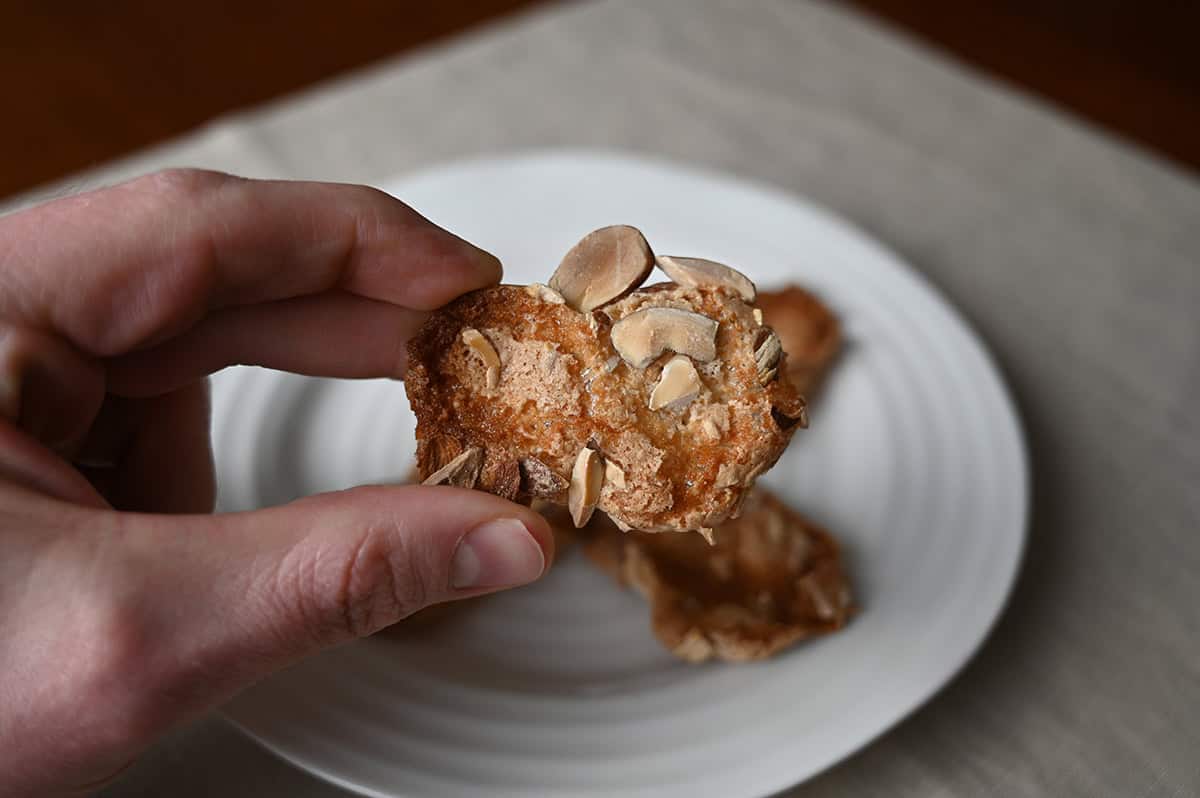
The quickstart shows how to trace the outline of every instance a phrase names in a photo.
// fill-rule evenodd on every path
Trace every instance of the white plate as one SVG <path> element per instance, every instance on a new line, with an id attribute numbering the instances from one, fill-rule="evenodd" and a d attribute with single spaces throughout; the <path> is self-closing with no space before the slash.
<path id="1" fill-rule="evenodd" d="M 592 228 L 615 223 L 637 224 L 658 251 L 703 256 L 734 264 L 766 288 L 794 280 L 818 290 L 844 319 L 849 345 L 804 430 L 765 481 L 843 540 L 861 612 L 845 630 L 762 664 L 689 666 L 672 660 L 652 639 L 643 602 L 613 586 L 573 551 L 542 583 L 488 600 L 438 623 L 351 645 L 307 661 L 243 694 L 227 708 L 232 720 L 277 754 L 340 785 L 375 796 L 762 796 L 807 778 L 866 744 L 934 694 L 971 656 L 1000 612 L 1014 578 L 1023 546 L 1028 490 L 1024 448 L 1013 406 L 990 358 L 965 322 L 910 268 L 851 226 L 797 197 L 707 172 L 612 154 L 563 152 L 468 161 L 431 170 L 384 185 L 434 220 L 502 256 L 510 283 L 545 280 L 568 247 Z M 414 424 L 400 383 L 338 382 L 241 369 L 216 379 L 216 442 L 224 510 L 257 507 L 316 491 L 401 478 L 412 460 Z"/>

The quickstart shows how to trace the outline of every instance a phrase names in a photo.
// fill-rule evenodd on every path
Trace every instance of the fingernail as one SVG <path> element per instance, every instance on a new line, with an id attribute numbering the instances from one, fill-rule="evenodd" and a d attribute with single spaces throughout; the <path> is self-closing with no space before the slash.
<path id="1" fill-rule="evenodd" d="M 451 583 L 454 589 L 509 587 L 528 583 L 539 577 L 545 568 L 545 559 L 541 548 L 522 522 L 514 518 L 489 521 L 471 530 L 459 543 L 452 560 Z"/>

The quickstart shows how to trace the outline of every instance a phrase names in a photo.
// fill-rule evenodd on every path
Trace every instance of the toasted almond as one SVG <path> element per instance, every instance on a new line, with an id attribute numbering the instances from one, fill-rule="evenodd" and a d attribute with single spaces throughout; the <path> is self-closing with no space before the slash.
<path id="1" fill-rule="evenodd" d="M 589 520 L 599 499 L 604 481 L 604 469 L 600 455 L 593 449 L 584 446 L 576 457 L 568 490 L 568 507 L 576 528 L 582 528 Z"/>
<path id="2" fill-rule="evenodd" d="M 497 387 L 499 381 L 501 362 L 496 351 L 488 339 L 476 329 L 466 327 L 461 334 L 462 340 L 480 359 L 486 369 L 486 386 L 489 390 Z"/>
<path id="3" fill-rule="evenodd" d="M 762 379 L 762 375 L 769 371 L 773 371 L 776 367 L 782 354 L 782 345 L 777 333 L 772 328 L 764 328 L 765 333 L 755 351 L 756 364 L 760 375 L 760 382 L 766 383 L 767 379 Z"/>
<path id="4" fill-rule="evenodd" d="M 630 226 L 619 225 L 597 229 L 581 239 L 565 256 L 549 281 L 549 286 L 560 294 L 569 306 L 583 312 L 589 312 L 621 296 L 641 284 L 648 275 L 654 263 L 653 253 L 641 232 Z"/>
<path id="5" fill-rule="evenodd" d="M 634 531 L 632 526 L 619 517 L 610 513 L 609 514 L 609 518 L 620 531 L 625 532 Z"/>
<path id="6" fill-rule="evenodd" d="M 676 355 L 665 364 L 659 381 L 649 397 L 649 409 L 658 410 L 668 406 L 683 407 L 698 395 L 702 386 L 699 376 L 690 359 L 684 355 Z"/>
<path id="7" fill-rule="evenodd" d="M 489 467 L 485 467 L 482 478 L 490 493 L 510 501 L 515 500 L 520 493 L 521 475 L 518 462 L 514 459 L 496 463 Z"/>
<path id="8" fill-rule="evenodd" d="M 738 295 L 747 302 L 755 302 L 756 290 L 752 281 L 740 272 L 726 265 L 706 259 L 674 256 L 657 256 L 657 265 L 672 280 L 680 285 L 691 287 L 709 286 L 723 288 Z"/>
<path id="9" fill-rule="evenodd" d="M 564 304 L 566 299 L 556 290 L 546 285 L 539 283 L 534 283 L 526 285 L 524 289 L 526 293 L 535 298 L 551 304 Z"/>
<path id="10" fill-rule="evenodd" d="M 717 475 L 715 480 L 714 487 L 718 489 L 722 489 L 738 485 L 742 481 L 740 471 L 735 464 L 727 462 L 723 462 L 719 465 Z"/>
<path id="11" fill-rule="evenodd" d="M 555 472 L 543 462 L 535 458 L 526 458 L 520 461 L 520 468 L 522 476 L 523 491 L 536 498 L 552 498 L 558 496 L 569 487 L 569 481 Z"/>
<path id="12" fill-rule="evenodd" d="M 626 482 L 624 470 L 618 464 L 611 460 L 605 460 L 605 482 L 612 485 L 616 489 L 621 490 L 626 488 Z"/>
<path id="13" fill-rule="evenodd" d="M 483 461 L 483 449 L 476 447 L 472 447 L 465 450 L 451 460 L 444 466 L 433 473 L 422 482 L 423 485 L 437 485 L 446 484 L 458 487 L 473 488 L 478 478 Z"/>
<path id="14" fill-rule="evenodd" d="M 757 325 L 762 326 L 764 322 L 763 314 L 761 309 L 756 307 L 752 311 L 753 317 Z"/>
<path id="15" fill-rule="evenodd" d="M 649 307 L 632 313 L 616 322 L 611 329 L 611 340 L 618 354 L 634 368 L 644 368 L 666 350 L 689 356 L 698 362 L 707 362 L 716 358 L 716 337 L 718 322 L 703 315 L 682 309 L 663 307 Z"/>
<path id="16" fill-rule="evenodd" d="M 772 406 L 771 412 L 772 416 L 780 428 L 786 431 L 799 424 L 802 428 L 808 427 L 807 407 L 806 403 L 802 397 L 797 396 L 793 399 Z"/>

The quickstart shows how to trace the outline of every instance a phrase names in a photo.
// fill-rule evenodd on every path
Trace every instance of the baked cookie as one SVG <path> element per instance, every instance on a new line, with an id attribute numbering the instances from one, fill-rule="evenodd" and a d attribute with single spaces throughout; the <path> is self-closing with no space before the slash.
<path id="1" fill-rule="evenodd" d="M 652 535 L 621 531 L 599 519 L 589 525 L 583 549 L 591 560 L 620 583 L 637 589 L 650 603 L 653 630 L 660 641 L 680 659 L 697 662 L 713 658 L 732 662 L 764 659 L 803 639 L 841 628 L 851 613 L 850 592 L 836 543 L 830 535 L 794 512 L 768 491 L 758 488 L 747 501 L 740 517 L 716 527 L 711 546 L 695 535 Z"/>
<path id="2" fill-rule="evenodd" d="M 785 376 L 806 398 L 810 398 L 821 383 L 842 345 L 841 329 L 837 318 L 827 306 L 811 293 L 795 284 L 779 290 L 759 293 L 756 304 L 761 310 L 765 320 L 777 333 L 788 356 L 783 372 Z"/>
<path id="3" fill-rule="evenodd" d="M 644 239 L 634 228 L 620 227 L 596 230 L 570 250 L 548 285 L 498 286 L 467 294 L 435 313 L 410 342 L 406 388 L 417 419 L 418 467 L 422 481 L 480 488 L 516 500 L 540 499 L 567 506 L 576 526 L 583 526 L 598 508 L 623 528 L 655 532 L 710 529 L 734 514 L 757 478 L 775 463 L 797 428 L 806 425 L 805 402 L 793 385 L 777 377 L 787 360 L 776 334 L 754 309 L 754 284 L 727 266 L 695 259 L 660 258 L 657 263 L 674 281 L 638 289 L 656 261 Z"/>

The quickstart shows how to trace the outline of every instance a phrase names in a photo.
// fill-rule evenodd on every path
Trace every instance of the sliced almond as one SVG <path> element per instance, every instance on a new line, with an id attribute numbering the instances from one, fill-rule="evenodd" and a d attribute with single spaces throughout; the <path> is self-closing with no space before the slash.
<path id="1" fill-rule="evenodd" d="M 765 384 L 773 378 L 782 353 L 782 347 L 778 334 L 772 329 L 766 327 L 765 334 L 755 351 L 755 356 L 760 384 Z"/>
<path id="2" fill-rule="evenodd" d="M 565 299 L 559 292 L 548 286 L 540 283 L 533 283 L 524 287 L 525 292 L 531 296 L 542 301 L 552 304 L 565 304 Z"/>
<path id="3" fill-rule="evenodd" d="M 535 458 L 524 458 L 520 463 L 523 490 L 532 497 L 539 498 L 552 498 L 560 495 L 569 485 L 568 480 L 555 472 L 546 464 Z"/>
<path id="4" fill-rule="evenodd" d="M 702 386 L 699 376 L 691 360 L 686 355 L 676 355 L 665 364 L 659 381 L 649 397 L 649 409 L 658 410 L 668 406 L 683 407 L 698 395 Z"/>
<path id="5" fill-rule="evenodd" d="M 757 308 L 753 308 L 752 314 L 755 321 L 758 326 L 762 326 L 764 322 L 763 314 L 761 309 L 756 307 Z"/>
<path id="6" fill-rule="evenodd" d="M 653 253 L 641 232 L 632 226 L 619 225 L 597 229 L 581 239 L 565 256 L 549 281 L 549 287 L 558 292 L 572 308 L 584 312 L 589 312 L 621 296 L 641 284 L 648 275 L 654 263 Z"/>
<path id="7" fill-rule="evenodd" d="M 462 452 L 424 480 L 422 485 L 437 485 L 446 484 L 466 488 L 473 488 L 478 478 L 483 461 L 483 449 L 476 447 L 471 447 Z"/>
<path id="8" fill-rule="evenodd" d="M 679 285 L 691 287 L 715 287 L 724 288 L 736 294 L 749 303 L 755 302 L 756 290 L 752 281 L 740 272 L 726 265 L 706 259 L 674 256 L 657 256 L 657 265 L 668 277 Z"/>
<path id="9" fill-rule="evenodd" d="M 718 489 L 722 489 L 735 486 L 742 482 L 742 475 L 740 470 L 734 463 L 724 462 L 719 465 L 714 487 Z"/>
<path id="10" fill-rule="evenodd" d="M 786 431 L 798 425 L 805 429 L 808 425 L 807 408 L 806 403 L 802 397 L 798 396 L 786 401 L 782 401 L 772 407 L 771 414 L 780 428 Z"/>
<path id="11" fill-rule="evenodd" d="M 625 532 L 634 531 L 632 526 L 619 517 L 610 513 L 609 514 L 609 518 L 620 531 Z"/>
<path id="12" fill-rule="evenodd" d="M 666 350 L 689 356 L 698 362 L 707 362 L 716 358 L 716 337 L 718 322 L 700 314 L 676 308 L 650 307 L 635 312 L 616 322 L 611 329 L 611 340 L 618 354 L 634 368 L 643 368 Z"/>
<path id="13" fill-rule="evenodd" d="M 611 460 L 605 460 L 605 482 L 612 485 L 616 490 L 622 490 L 626 488 L 625 474 L 622 468 L 618 464 Z"/>
<path id="14" fill-rule="evenodd" d="M 489 390 L 497 387 L 499 380 L 501 361 L 490 341 L 480 332 L 472 328 L 465 328 L 461 334 L 462 341 L 480 358 L 486 369 L 486 386 Z"/>
<path id="15" fill-rule="evenodd" d="M 576 528 L 582 528 L 589 520 L 599 499 L 604 481 L 604 469 L 600 455 L 593 449 L 584 446 L 579 453 L 574 464 L 568 491 L 568 508 Z"/>
<path id="16" fill-rule="evenodd" d="M 715 542 L 714 529 L 709 527 L 700 527 L 697 531 L 705 540 L 710 546 L 714 546 Z"/>

